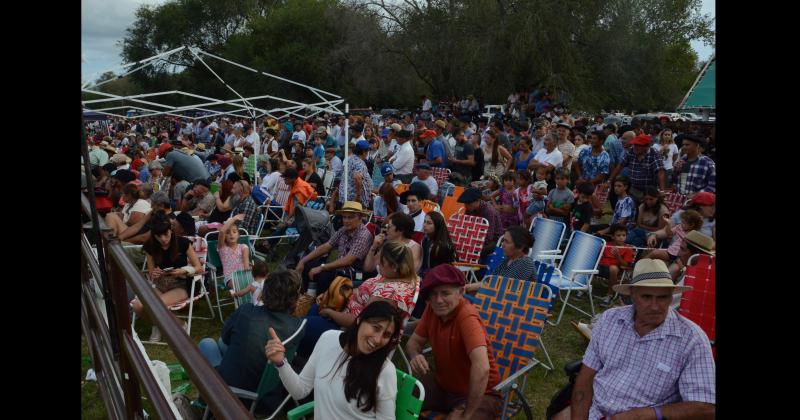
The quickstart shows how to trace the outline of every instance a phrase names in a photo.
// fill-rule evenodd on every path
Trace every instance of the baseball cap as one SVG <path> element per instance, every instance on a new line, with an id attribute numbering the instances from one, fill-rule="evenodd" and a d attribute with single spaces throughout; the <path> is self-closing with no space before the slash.
<path id="1" fill-rule="evenodd" d="M 420 136 L 421 139 L 424 139 L 432 137 L 437 137 L 437 133 L 433 130 L 425 130 Z"/>
<path id="2" fill-rule="evenodd" d="M 162 156 L 168 151 L 173 149 L 172 145 L 168 143 L 163 143 L 158 147 L 157 154 L 160 158 Z"/>
<path id="3" fill-rule="evenodd" d="M 360 141 L 356 142 L 355 148 L 358 150 L 369 150 L 370 146 L 368 141 L 364 140 L 358 140 Z"/>
<path id="4" fill-rule="evenodd" d="M 383 176 L 385 176 L 389 174 L 393 174 L 394 170 L 393 166 L 389 163 L 385 163 L 380 169 L 382 177 Z"/>
<path id="5" fill-rule="evenodd" d="M 631 140 L 630 144 L 633 145 L 649 146 L 651 142 L 651 137 L 647 135 L 643 134 L 641 134 L 636 136 L 633 140 Z"/>

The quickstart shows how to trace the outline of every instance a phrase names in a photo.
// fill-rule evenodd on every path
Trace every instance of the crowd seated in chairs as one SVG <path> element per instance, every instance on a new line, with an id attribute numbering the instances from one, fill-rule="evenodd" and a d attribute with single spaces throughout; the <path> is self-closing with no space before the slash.
<path id="1" fill-rule="evenodd" d="M 569 170 L 571 136 L 555 136 L 578 128 L 550 117 L 521 130 L 529 163 L 516 159 L 520 142 L 501 137 L 502 121 L 453 122 L 451 133 L 459 135 L 455 155 L 413 153 L 418 140 L 408 129 L 411 119 L 384 132 L 404 135 L 399 144 L 376 137 L 383 132 L 359 117 L 352 117 L 350 156 L 337 147 L 344 140 L 343 125 L 327 140 L 321 168 L 305 160 L 307 145 L 295 138 L 290 149 L 276 151 L 262 175 L 250 170 L 257 158 L 227 147 L 196 156 L 205 162 L 211 179 L 181 179 L 174 170 L 161 173 L 159 155 L 186 151 L 168 151 L 163 142 L 151 158 L 129 163 L 148 172 L 134 173 L 122 157 L 95 168 L 99 207 L 119 238 L 144 247 L 147 273 L 165 304 L 174 310 L 189 309 L 187 333 L 196 314 L 194 303 L 206 298 L 213 318 L 217 312 L 223 325 L 220 341 L 202 340 L 202 350 L 236 392 L 261 407 L 279 377 L 293 398 L 303 398 L 315 387 L 315 402 L 290 411 L 289 419 L 311 411 L 353 418 L 379 413 L 388 416 L 452 414 L 506 418 L 530 408 L 514 382 L 536 365 L 554 368 L 534 357 L 535 351 L 546 350 L 540 336 L 546 323 L 559 324 L 568 306 L 591 318 L 586 330 L 599 337 L 586 353 L 592 357 L 577 376 L 576 387 L 591 386 L 607 343 L 608 320 L 637 304 L 637 268 L 643 260 L 652 273 L 666 274 L 677 285 L 673 308 L 698 325 L 713 342 L 715 335 L 713 316 L 715 225 L 715 168 L 702 155 L 703 139 L 688 135 L 690 153 L 677 157 L 676 168 L 662 183 L 659 164 L 650 175 L 633 159 L 615 155 L 630 141 L 632 155 L 653 159 L 647 136 L 627 129 L 618 140 L 615 127 L 591 134 L 610 145 L 611 165 L 593 168 L 585 151 L 575 165 L 582 176 Z M 370 369 L 369 381 L 343 382 L 347 400 L 333 398 L 330 384 L 315 384 L 314 372 L 331 366 L 340 355 L 345 378 L 354 369 Z M 300 238 L 292 218 L 297 208 L 309 206 L 323 220 L 330 237 L 315 231 L 314 239 Z M 431 144 L 449 141 L 448 122 L 419 120 L 418 134 Z M 392 363 L 364 365 L 367 353 L 382 361 L 399 347 L 401 356 L 408 356 L 409 374 L 397 371 Z M 608 294 L 600 299 L 604 312 L 596 314 L 592 291 L 595 278 L 607 279 Z M 203 278 L 207 252 L 217 305 L 213 306 Z M 609 416 L 622 411 L 621 406 L 577 407 Z M 265 322 L 251 338 L 243 326 L 247 317 Z M 262 262 L 253 259 L 277 259 L 284 266 L 267 275 Z M 704 169 L 682 177 L 677 168 L 702 162 Z M 692 351 L 706 359 L 704 343 L 693 334 Z M 566 156 L 554 160 L 553 142 L 557 137 Z M 318 121 L 309 124 L 316 134 L 334 130 Z M 304 121 L 298 121 L 285 134 L 306 132 Z M 466 160 L 459 154 L 468 141 L 475 155 Z M 270 285 L 277 275 L 293 285 L 273 291 L 283 280 Z M 367 407 L 350 397 L 353 392 L 367 396 Z M 482 130 L 489 130 L 490 147 L 481 146 Z M 399 335 L 404 328 L 412 338 L 401 347 Z M 222 317 L 225 304 L 236 308 L 226 321 Z M 298 376 L 288 362 L 306 364 Z M 116 141 L 104 146 L 119 152 L 125 147 Z M 142 318 L 142 304 L 133 299 L 132 308 Z M 282 243 L 294 246 L 282 261 Z M 713 395 L 705 394 L 697 404 L 713 403 Z M 247 180 L 241 179 L 243 162 L 249 162 Z M 576 301 L 588 295 L 590 311 Z M 528 304 L 527 313 L 512 303 L 516 300 Z M 271 244 L 255 253 L 255 242 Z M 387 150 L 369 153 L 371 143 Z M 437 368 L 431 371 L 427 357 L 435 359 Z M 474 163 L 477 168 L 464 170 L 463 162 Z M 671 402 L 658 401 L 672 414 Z M 150 342 L 158 342 L 158 331 L 154 329 Z M 451 344 L 448 333 L 463 341 Z M 516 321 L 526 329 L 506 327 Z M 136 147 L 121 152 L 136 156 Z M 708 408 L 695 404 L 698 414 Z M 220 268 L 224 281 L 215 281 Z M 456 322 L 443 322 L 454 313 Z M 497 162 L 487 161 L 497 152 Z"/>

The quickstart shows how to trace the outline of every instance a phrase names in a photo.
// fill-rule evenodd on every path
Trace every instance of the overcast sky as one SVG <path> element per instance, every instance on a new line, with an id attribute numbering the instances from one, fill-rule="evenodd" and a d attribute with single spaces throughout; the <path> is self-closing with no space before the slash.
<path id="1" fill-rule="evenodd" d="M 121 64 L 120 48 L 116 43 L 125 37 L 125 30 L 135 21 L 135 10 L 142 4 L 158 5 L 168 0 L 81 0 L 82 9 L 81 14 L 81 52 L 82 81 L 96 79 L 103 72 Z M 713 47 L 704 45 L 700 41 L 695 41 L 690 44 L 698 53 L 700 60 L 707 60 L 713 52 Z M 715 0 L 703 0 L 702 13 L 715 16 Z"/>

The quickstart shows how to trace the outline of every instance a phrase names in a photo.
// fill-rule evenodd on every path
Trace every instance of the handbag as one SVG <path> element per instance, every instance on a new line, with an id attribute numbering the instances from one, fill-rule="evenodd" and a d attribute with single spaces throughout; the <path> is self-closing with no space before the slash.
<path id="1" fill-rule="evenodd" d="M 332 282 L 319 304 L 319 309 L 328 308 L 338 312 L 343 310 L 349 298 L 353 291 L 353 283 L 350 278 L 342 276 L 337 276 Z"/>

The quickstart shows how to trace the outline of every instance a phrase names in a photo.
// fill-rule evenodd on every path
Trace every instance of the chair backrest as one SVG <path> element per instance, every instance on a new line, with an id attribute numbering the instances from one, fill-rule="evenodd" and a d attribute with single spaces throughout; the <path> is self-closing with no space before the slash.
<path id="1" fill-rule="evenodd" d="M 425 213 L 428 213 L 433 211 L 440 212 L 440 208 L 439 205 L 434 202 L 430 200 L 421 200 L 420 204 L 422 209 Z"/>
<path id="2" fill-rule="evenodd" d="M 458 198 L 460 198 L 460 195 L 464 192 L 465 188 L 461 186 L 455 186 L 453 189 L 452 194 L 450 194 L 445 197 L 441 206 L 441 212 L 445 219 L 445 220 L 449 220 L 452 215 L 457 213 L 459 210 L 464 208 L 464 204 L 458 202 Z"/>
<path id="3" fill-rule="evenodd" d="M 668 192 L 664 194 L 664 203 L 668 209 L 670 213 L 673 213 L 679 209 L 686 203 L 687 197 L 684 195 L 677 192 Z"/>
<path id="4" fill-rule="evenodd" d="M 411 239 L 418 243 L 419 244 L 421 244 L 425 236 L 426 235 L 422 232 L 414 231 L 412 234 Z"/>
<path id="5" fill-rule="evenodd" d="M 277 370 L 273 364 L 268 362 L 263 372 L 258 386 L 255 392 L 258 396 L 256 401 L 260 400 L 267 392 L 282 384 Z M 298 335 L 305 327 L 307 320 L 303 319 L 299 327 L 291 336 L 284 340 L 282 342 L 285 346 L 298 336 Z M 287 362 L 291 362 L 297 350 L 298 346 L 293 346 L 292 349 L 287 350 L 285 357 Z"/>
<path id="6" fill-rule="evenodd" d="M 408 190 L 410 186 L 410 184 L 400 183 L 402 184 L 398 184 L 395 188 L 396 193 L 399 195 Z"/>
<path id="7" fill-rule="evenodd" d="M 377 227 L 376 223 L 371 222 L 367 222 L 369 223 L 366 223 L 366 227 L 370 233 L 371 234 L 374 236 L 375 236 L 375 234 Z"/>
<path id="8" fill-rule="evenodd" d="M 283 181 L 283 177 L 278 180 L 276 193 L 274 199 L 277 202 L 282 206 L 286 204 L 290 191 L 291 187 Z"/>
<path id="9" fill-rule="evenodd" d="M 500 276 L 486 276 L 476 297 L 476 305 L 486 328 L 495 356 L 501 380 L 516 372 L 534 357 L 534 353 L 541 345 L 541 336 L 547 317 L 552 298 L 552 291 L 545 285 L 540 283 Z"/>
<path id="10" fill-rule="evenodd" d="M 691 257 L 685 273 L 684 286 L 693 286 L 692 290 L 684 291 L 681 298 L 679 313 L 697 324 L 708 336 L 709 340 L 715 340 L 716 324 L 716 294 L 715 257 L 703 254 L 696 254 Z"/>
<path id="11" fill-rule="evenodd" d="M 488 220 L 482 217 L 473 216 L 457 213 L 450 217 L 448 224 L 448 230 L 455 246 L 456 251 L 459 262 L 463 262 L 477 264 L 480 258 L 480 254 L 487 236 L 489 225 Z"/>
<path id="12" fill-rule="evenodd" d="M 208 245 L 206 240 L 204 237 L 196 236 L 187 236 L 186 238 L 190 240 L 192 243 L 193 248 L 204 270 L 206 266 L 208 251 Z"/>
<path id="13" fill-rule="evenodd" d="M 493 253 L 491 254 L 487 263 L 487 267 L 485 273 L 490 274 L 502 263 L 505 258 L 504 251 L 500 243 L 502 236 L 498 241 L 497 245 Z"/>
<path id="14" fill-rule="evenodd" d="M 207 244 L 207 263 L 215 268 L 222 268 L 222 263 L 218 251 L 217 246 L 219 234 L 219 231 L 211 231 L 206 234 L 204 239 Z M 247 244 L 249 248 L 250 263 L 252 264 L 254 260 L 254 250 L 247 230 L 243 228 L 238 228 L 240 235 L 237 242 L 240 244 Z"/>
<path id="15" fill-rule="evenodd" d="M 411 375 L 396 368 L 397 378 L 397 386 L 396 407 L 395 420 L 418 419 L 425 396 L 425 391 L 423 385 L 415 378 Z M 419 388 L 420 397 L 414 397 L 413 393 L 414 388 Z"/>
<path id="16" fill-rule="evenodd" d="M 601 206 L 605 205 L 607 201 L 610 190 L 610 183 L 606 182 L 597 185 L 595 189 L 594 194 L 597 198 Z"/>
<path id="17" fill-rule="evenodd" d="M 534 243 L 529 252 L 529 256 L 536 261 L 540 260 L 539 255 L 542 251 L 549 250 L 557 250 L 563 239 L 564 234 L 566 230 L 566 224 L 555 220 L 538 217 L 533 220 L 533 225 L 531 232 L 534 239 Z"/>
<path id="18" fill-rule="evenodd" d="M 254 279 L 250 270 L 238 270 L 233 273 L 233 277 L 232 277 L 234 289 L 237 292 L 245 288 L 252 283 L 253 283 Z M 252 294 L 249 293 L 245 295 L 237 298 L 236 297 L 237 307 L 245 303 L 254 303 L 252 300 Z"/>
<path id="19" fill-rule="evenodd" d="M 553 296 L 558 293 L 558 289 L 554 286 L 551 285 L 550 280 L 551 279 L 555 269 L 555 266 L 544 262 L 534 261 L 535 277 L 535 281 L 546 285 L 549 287 Z M 551 308 L 555 302 L 551 299 L 550 304 Z"/>
<path id="20" fill-rule="evenodd" d="M 574 231 L 571 236 L 563 258 L 559 267 L 564 278 L 570 278 L 584 285 L 587 284 L 591 276 L 587 274 L 579 274 L 573 277 L 573 270 L 595 270 L 601 257 L 606 241 L 602 238 L 585 233 L 581 231 Z"/>
<path id="21" fill-rule="evenodd" d="M 432 174 L 431 172 L 432 177 L 436 180 L 438 189 L 441 189 L 443 185 L 449 178 L 451 171 L 449 168 L 433 167 L 431 168 Z"/>

